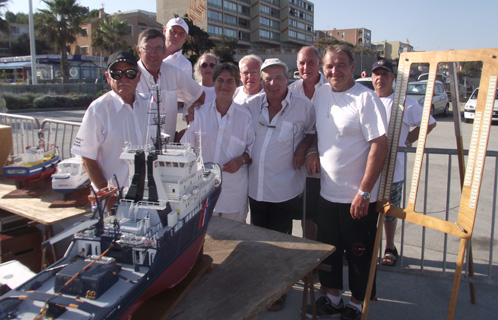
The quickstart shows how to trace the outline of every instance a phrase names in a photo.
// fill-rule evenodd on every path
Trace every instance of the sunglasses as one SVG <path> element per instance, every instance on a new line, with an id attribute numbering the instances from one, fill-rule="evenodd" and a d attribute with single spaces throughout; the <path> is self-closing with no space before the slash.
<path id="1" fill-rule="evenodd" d="M 209 64 L 205 62 L 201 64 L 201 68 L 203 68 L 203 69 L 208 67 L 208 66 L 212 68 L 214 68 L 216 64 L 214 63 L 209 63 Z"/>
<path id="2" fill-rule="evenodd" d="M 118 80 L 122 78 L 123 74 L 129 79 L 135 79 L 138 74 L 138 70 L 134 69 L 121 70 L 117 69 L 113 69 L 109 70 L 110 77 L 115 80 Z"/>

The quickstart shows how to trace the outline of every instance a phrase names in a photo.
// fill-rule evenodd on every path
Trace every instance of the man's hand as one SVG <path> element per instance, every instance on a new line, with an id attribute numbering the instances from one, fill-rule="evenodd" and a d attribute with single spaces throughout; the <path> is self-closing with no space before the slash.
<path id="1" fill-rule="evenodd" d="M 366 217 L 368 214 L 368 208 L 370 203 L 370 199 L 364 199 L 361 195 L 357 194 L 356 194 L 351 205 L 350 212 L 353 219 L 360 219 Z"/>
<path id="2" fill-rule="evenodd" d="M 305 161 L 305 150 L 296 149 L 293 159 L 293 166 L 294 170 L 298 170 L 302 168 L 300 167 L 303 166 Z"/>
<path id="3" fill-rule="evenodd" d="M 244 163 L 242 157 L 239 156 L 231 160 L 225 164 L 223 166 L 222 171 L 228 172 L 229 173 L 233 173 L 237 172 Z"/>
<path id="4" fill-rule="evenodd" d="M 320 172 L 321 171 L 320 166 L 320 162 L 319 158 L 318 153 L 312 153 L 305 157 L 305 166 L 308 174 L 312 176 L 312 177 L 316 177 L 316 174 Z"/>

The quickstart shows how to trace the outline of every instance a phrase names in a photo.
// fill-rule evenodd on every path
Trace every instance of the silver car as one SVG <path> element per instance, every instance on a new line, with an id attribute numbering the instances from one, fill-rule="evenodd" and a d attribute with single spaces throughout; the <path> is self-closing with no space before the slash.
<path id="1" fill-rule="evenodd" d="M 444 84 L 440 81 L 436 81 L 434 87 L 434 91 L 431 108 L 431 115 L 441 114 L 446 117 L 449 113 L 449 102 L 447 94 L 444 88 Z M 414 99 L 423 107 L 425 99 L 427 84 L 427 80 L 423 80 L 409 83 L 408 82 L 407 95 Z"/>
<path id="2" fill-rule="evenodd" d="M 464 112 L 464 119 L 466 123 L 472 122 L 475 116 L 475 110 L 477 103 L 479 88 L 476 88 L 473 92 L 468 100 L 465 105 Z M 494 121 L 498 121 L 498 89 L 497 92 L 495 96 L 495 101 L 493 111 L 492 120 Z"/>

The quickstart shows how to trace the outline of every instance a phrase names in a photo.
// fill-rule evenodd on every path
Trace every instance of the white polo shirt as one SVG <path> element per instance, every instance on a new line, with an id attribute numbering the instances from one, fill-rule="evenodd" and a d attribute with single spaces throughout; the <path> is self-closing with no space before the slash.
<path id="1" fill-rule="evenodd" d="M 170 64 L 180 69 L 184 72 L 191 77 L 192 77 L 193 71 L 192 65 L 190 61 L 184 56 L 181 49 L 180 50 L 170 55 L 164 59 L 162 61 Z"/>
<path id="2" fill-rule="evenodd" d="M 160 68 L 158 80 L 157 84 L 159 88 L 160 107 L 161 111 L 165 116 L 165 124 L 161 130 L 174 138 L 176 129 L 177 115 L 178 111 L 177 104 L 178 98 L 188 104 L 192 104 L 202 95 L 203 91 L 201 86 L 185 73 L 176 67 L 163 62 Z M 157 99 L 154 87 L 156 84 L 152 75 L 146 69 L 141 60 L 137 64 L 142 74 L 136 90 L 149 96 L 152 92 L 154 99 Z"/>
<path id="3" fill-rule="evenodd" d="M 411 127 L 420 127 L 421 121 L 422 119 L 423 107 L 419 105 L 415 99 L 406 96 L 405 107 L 403 115 L 399 143 L 399 147 L 406 147 L 405 143 Z M 403 152 L 398 152 L 396 162 L 393 180 L 393 182 L 399 182 L 404 180 L 404 166 L 405 156 Z M 392 109 L 394 93 L 389 96 L 380 98 L 386 109 L 388 126 L 389 126 Z M 433 124 L 437 121 L 430 115 L 429 124 Z"/>
<path id="4" fill-rule="evenodd" d="M 304 80 L 303 79 L 299 79 L 288 86 L 289 90 L 289 91 L 300 94 L 304 96 L 306 96 L 304 90 L 303 84 Z M 319 73 L 320 77 L 319 82 L 315 84 L 315 94 L 316 92 L 322 85 L 327 83 L 327 80 L 323 74 Z"/>
<path id="5" fill-rule="evenodd" d="M 219 164 L 221 168 L 231 160 L 240 156 L 246 151 L 250 156 L 255 137 L 253 124 L 251 115 L 247 108 L 233 102 L 223 118 L 216 108 L 216 102 L 214 101 L 202 106 L 195 114 L 195 119 L 190 125 L 184 136 L 182 137 L 181 142 L 188 143 L 197 150 L 199 145 L 199 132 L 202 132 L 202 154 L 204 162 L 214 162 Z M 242 165 L 240 169 L 234 173 L 223 172 L 222 191 L 215 207 L 215 212 L 226 213 L 232 213 L 239 212 L 247 207 L 248 177 L 248 165 Z"/>
<path id="6" fill-rule="evenodd" d="M 146 96 L 136 93 L 133 108 L 122 100 L 114 91 L 110 91 L 97 99 L 89 106 L 83 118 L 81 126 L 77 134 L 71 150 L 72 153 L 78 155 L 97 161 L 104 177 L 108 180 L 116 174 L 120 186 L 127 187 L 129 182 L 128 175 L 128 166 L 124 160 L 119 159 L 126 141 L 136 146 L 146 144 L 148 133 L 148 110 L 150 102 L 150 95 Z"/>
<path id="7" fill-rule="evenodd" d="M 234 102 L 239 104 L 243 104 L 249 100 L 247 99 L 249 99 L 263 92 L 265 91 L 262 88 L 261 91 L 256 94 L 250 95 L 246 94 L 243 89 L 245 87 L 241 86 L 240 86 L 236 88 L 233 99 Z"/>
<path id="8" fill-rule="evenodd" d="M 257 201 L 276 202 L 282 202 L 292 199 L 303 192 L 305 181 L 305 167 L 298 170 L 293 170 L 293 161 L 294 151 L 306 134 L 311 134 L 315 133 L 314 129 L 315 115 L 311 101 L 304 96 L 289 92 L 282 102 L 282 109 L 269 121 L 268 105 L 267 98 L 264 92 L 250 99 L 246 104 L 252 115 L 256 137 L 252 152 L 252 162 L 249 168 L 249 196 Z"/>
<path id="9" fill-rule="evenodd" d="M 356 84 L 348 90 L 343 92 L 333 92 L 330 84 L 325 84 L 316 92 L 313 100 L 316 114 L 316 129 L 318 137 L 318 147 L 321 169 L 321 196 L 330 202 L 343 203 L 351 203 L 359 187 L 364 176 L 368 156 L 370 149 L 370 141 L 387 133 L 387 118 L 385 108 L 377 95 L 371 90 L 360 84 Z M 377 198 L 379 179 L 371 192 L 371 202 L 375 202 Z"/>

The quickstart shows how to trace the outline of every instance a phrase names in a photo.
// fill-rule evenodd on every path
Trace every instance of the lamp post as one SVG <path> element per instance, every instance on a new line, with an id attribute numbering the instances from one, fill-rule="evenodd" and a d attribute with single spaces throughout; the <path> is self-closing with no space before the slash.
<path id="1" fill-rule="evenodd" d="M 34 30 L 33 13 L 32 4 L 32 0 L 29 0 L 29 30 L 30 42 L 31 64 L 31 68 L 32 84 L 35 85 L 37 84 L 37 75 L 36 58 L 35 37 Z"/>

